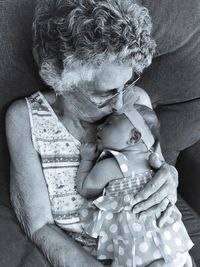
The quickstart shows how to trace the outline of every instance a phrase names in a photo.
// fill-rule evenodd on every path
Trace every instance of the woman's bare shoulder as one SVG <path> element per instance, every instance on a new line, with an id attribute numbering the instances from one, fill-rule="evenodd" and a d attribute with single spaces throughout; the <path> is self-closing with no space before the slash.
<path id="1" fill-rule="evenodd" d="M 14 126 L 14 125 L 19 128 L 21 126 L 25 127 L 29 125 L 29 116 L 28 107 L 25 98 L 24 99 L 20 99 L 13 102 L 8 108 L 6 114 L 6 123 L 8 122 L 10 126 Z M 55 101 L 55 95 L 53 92 L 49 91 L 44 91 L 46 92 L 42 92 L 47 101 L 50 105 L 53 105 Z"/>
<path id="2" fill-rule="evenodd" d="M 22 134 L 25 131 L 30 129 L 29 121 L 28 108 L 25 99 L 21 99 L 14 101 L 8 108 L 6 114 L 5 120 L 6 124 L 6 133 L 9 134 L 16 134 L 16 130 L 18 132 L 19 130 Z"/>

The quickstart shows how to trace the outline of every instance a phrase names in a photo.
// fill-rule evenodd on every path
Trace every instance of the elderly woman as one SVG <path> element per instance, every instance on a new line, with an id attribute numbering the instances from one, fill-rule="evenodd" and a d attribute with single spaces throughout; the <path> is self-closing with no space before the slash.
<path id="1" fill-rule="evenodd" d="M 77 192 L 75 185 L 75 177 L 80 158 L 80 142 L 95 142 L 96 123 L 107 115 L 122 108 L 124 104 L 132 106 L 136 103 L 151 106 L 150 100 L 146 93 L 135 85 L 144 68 L 150 65 L 155 48 L 155 42 L 150 38 L 151 28 L 151 21 L 147 10 L 130 0 L 104 0 L 100 1 L 88 0 L 47 0 L 39 2 L 36 9 L 33 27 L 33 53 L 42 79 L 53 89 L 43 93 L 39 91 L 29 97 L 14 102 L 8 110 L 6 120 L 7 136 L 11 160 L 11 179 L 10 186 L 12 203 L 18 219 L 29 238 L 42 250 L 53 266 L 103 266 L 95 258 L 95 244 L 80 229 L 78 211 L 85 200 Z M 162 223 L 171 212 L 171 204 L 176 203 L 177 173 L 174 167 L 161 163 L 156 152 L 151 158 L 150 163 L 155 169 L 159 169 L 149 183 L 136 197 L 137 204 L 134 208 L 139 212 L 157 215 Z"/>

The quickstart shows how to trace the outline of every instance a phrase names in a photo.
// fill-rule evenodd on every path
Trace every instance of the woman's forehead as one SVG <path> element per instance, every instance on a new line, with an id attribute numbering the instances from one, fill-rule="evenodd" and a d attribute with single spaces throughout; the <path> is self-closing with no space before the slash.
<path id="1" fill-rule="evenodd" d="M 107 64 L 104 64 L 102 67 L 95 71 L 95 76 L 94 74 L 95 83 L 100 86 L 97 86 L 97 93 L 98 91 L 101 92 L 108 91 L 114 89 L 115 87 L 119 87 L 123 85 L 127 80 L 129 80 L 132 75 L 132 68 L 125 65 L 120 65 L 116 63 L 111 63 Z"/>

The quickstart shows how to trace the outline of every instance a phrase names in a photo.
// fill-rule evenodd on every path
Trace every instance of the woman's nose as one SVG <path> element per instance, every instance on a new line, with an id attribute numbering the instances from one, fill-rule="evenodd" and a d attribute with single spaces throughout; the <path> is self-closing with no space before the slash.
<path id="1" fill-rule="evenodd" d="M 119 110 L 123 107 L 123 94 L 121 91 L 113 100 L 111 106 L 113 112 L 115 112 Z"/>

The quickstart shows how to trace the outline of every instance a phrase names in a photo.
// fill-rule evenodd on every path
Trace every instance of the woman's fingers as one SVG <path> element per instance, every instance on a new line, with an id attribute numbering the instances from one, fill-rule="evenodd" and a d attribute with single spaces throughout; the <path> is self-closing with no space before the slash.
<path id="1" fill-rule="evenodd" d="M 155 206 L 158 213 L 163 211 L 162 203 L 166 198 L 170 202 L 174 204 L 176 203 L 177 197 L 177 196 L 178 174 L 175 168 L 165 163 L 164 163 L 158 171 L 156 172 L 154 176 L 144 188 L 136 195 L 133 210 L 136 213 L 138 213 L 149 210 L 153 211 Z M 160 205 L 160 211 L 158 210 Z"/>
<path id="2" fill-rule="evenodd" d="M 169 204 L 169 200 L 167 198 L 163 199 L 159 204 L 153 206 L 147 210 L 146 210 L 142 212 L 141 211 L 139 216 L 144 219 L 150 216 L 155 216 L 155 214 L 157 218 L 159 218 L 162 212 L 166 210 L 166 209 Z"/>
<path id="3" fill-rule="evenodd" d="M 148 161 L 152 168 L 157 169 L 159 169 L 163 163 L 160 159 L 159 154 L 155 152 L 153 153 L 151 153 L 149 157 L 149 160 Z"/>
<path id="4" fill-rule="evenodd" d="M 163 201 L 164 201 L 168 198 L 166 197 L 168 194 L 168 189 L 167 184 L 165 184 L 160 188 L 153 194 L 147 199 L 137 204 L 133 207 L 133 211 L 136 213 L 141 213 L 139 212 L 145 211 L 157 204 L 161 205 Z M 169 200 L 168 201 L 169 203 Z"/>
<path id="5" fill-rule="evenodd" d="M 161 229 L 162 227 L 171 215 L 173 210 L 173 206 L 175 206 L 171 203 L 170 202 L 168 206 L 167 206 L 165 211 L 163 211 L 158 221 L 158 225 Z"/>
<path id="6" fill-rule="evenodd" d="M 172 175 L 175 180 L 175 181 L 177 184 L 178 187 L 178 173 L 175 167 L 166 163 L 166 162 L 161 161 L 158 153 L 154 152 L 155 153 L 151 153 L 149 157 L 149 161 L 148 161 L 150 165 L 153 169 L 160 169 L 161 167 L 165 167 L 168 171 Z"/>
<path id="7" fill-rule="evenodd" d="M 169 169 L 165 165 L 161 165 L 163 166 L 156 172 L 152 178 L 138 194 L 136 195 L 135 200 L 135 204 L 148 199 L 149 197 L 159 190 L 160 186 L 161 187 L 168 181 L 173 183 L 172 179 L 168 179 L 169 173 Z M 173 187 L 174 187 L 174 185 L 170 185 Z M 166 195 L 163 197 L 164 198 Z M 155 204 L 157 204 L 156 202 Z"/>

